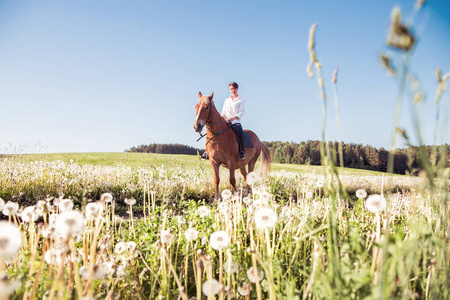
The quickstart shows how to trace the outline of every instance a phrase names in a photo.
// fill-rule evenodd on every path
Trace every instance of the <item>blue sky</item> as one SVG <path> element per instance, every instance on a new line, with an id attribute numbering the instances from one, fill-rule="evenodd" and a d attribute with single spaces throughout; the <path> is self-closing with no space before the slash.
<path id="1" fill-rule="evenodd" d="M 0 152 L 11 151 L 12 146 L 41 143 L 44 152 L 72 152 L 123 151 L 133 146 L 152 143 L 180 143 L 200 148 L 204 147 L 204 140 L 197 143 L 198 134 L 192 128 L 198 91 L 207 94 L 214 90 L 216 106 L 221 110 L 225 98 L 229 96 L 228 83 L 234 80 L 240 84 L 239 95 L 246 100 L 246 111 L 242 120 L 244 128 L 252 129 L 265 141 L 301 141 L 321 139 L 321 111 L 316 80 L 308 77 L 305 70 L 310 57 L 306 46 L 311 25 L 317 23 L 316 50 L 322 65 L 329 102 L 327 138 L 338 141 L 339 135 L 333 120 L 335 116 L 331 85 L 332 72 L 339 65 L 338 91 L 342 141 L 389 148 L 392 135 L 398 80 L 387 75 L 379 62 L 379 53 L 391 52 L 385 45 L 392 8 L 399 4 L 405 16 L 411 16 L 413 1 L 163 1 L 22 1 L 2 0 L 0 6 Z M 426 144 L 432 143 L 436 106 L 435 101 L 437 82 L 434 69 L 439 66 L 445 74 L 450 71 L 450 3 L 445 0 L 429 2 L 414 20 L 418 41 L 412 57 L 411 70 L 420 80 L 426 98 L 419 110 Z M 409 104 L 406 100 L 400 123 L 411 136 Z M 450 101 L 450 92 L 446 91 L 442 100 L 443 105 Z M 37 151 L 31 145 L 27 151 Z M 442 141 L 449 143 L 448 137 Z"/>

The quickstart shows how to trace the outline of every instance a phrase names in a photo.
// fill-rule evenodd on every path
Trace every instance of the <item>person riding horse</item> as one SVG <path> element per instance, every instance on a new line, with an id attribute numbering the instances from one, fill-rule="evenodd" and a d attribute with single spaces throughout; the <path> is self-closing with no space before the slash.
<path id="1" fill-rule="evenodd" d="M 236 185 L 235 170 L 239 170 L 246 183 L 245 190 L 248 191 L 247 174 L 253 172 L 259 157 L 261 156 L 260 168 L 256 171 L 262 174 L 268 174 L 270 170 L 271 157 L 269 149 L 265 143 L 261 142 L 256 134 L 250 130 L 244 130 L 247 147 L 245 153 L 245 159 L 238 159 L 239 154 L 242 150 L 234 132 L 230 130 L 233 121 L 239 121 L 242 113 L 239 116 L 239 109 L 243 109 L 243 105 L 239 107 L 235 108 L 236 115 L 232 116 L 225 115 L 227 120 L 223 118 L 215 106 L 213 99 L 214 94 L 213 92 L 208 96 L 204 96 L 199 92 L 198 97 L 198 101 L 195 107 L 195 120 L 193 126 L 194 130 L 201 135 L 197 141 L 206 136 L 205 146 L 214 174 L 214 180 L 215 188 L 214 199 L 219 199 L 220 195 L 219 191 L 220 177 L 219 168 L 222 166 L 229 170 L 229 180 L 234 192 L 238 191 Z M 238 103 L 237 89 L 231 83 L 230 91 L 233 91 L 232 104 Z M 206 132 L 203 136 L 201 132 L 206 126 Z M 227 123 L 228 119 L 231 123 Z"/>
<path id="2" fill-rule="evenodd" d="M 222 116 L 227 122 L 232 124 L 231 126 L 238 136 L 239 141 L 239 145 L 238 160 L 245 160 L 245 155 L 244 138 L 243 129 L 241 125 L 241 119 L 243 115 L 245 108 L 245 103 L 243 99 L 237 94 L 239 85 L 235 82 L 231 82 L 228 86 L 231 94 L 231 96 L 225 100 L 224 105 L 222 111 Z M 201 157 L 204 159 L 209 159 L 206 150 Z"/>

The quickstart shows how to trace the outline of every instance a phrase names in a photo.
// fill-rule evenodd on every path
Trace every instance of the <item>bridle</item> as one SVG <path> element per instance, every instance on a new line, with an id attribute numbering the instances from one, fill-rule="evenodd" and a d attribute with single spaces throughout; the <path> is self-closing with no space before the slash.
<path id="1" fill-rule="evenodd" d="M 207 130 L 205 134 L 201 134 L 200 132 L 200 138 L 197 139 L 197 142 L 205 136 L 207 135 L 208 129 L 212 134 L 213 136 L 207 140 L 205 146 L 212 140 L 217 136 L 223 133 L 230 128 L 233 124 L 230 123 L 225 129 L 217 133 L 215 133 L 212 131 L 210 126 L 217 124 L 226 122 L 225 120 L 208 124 L 210 117 L 211 119 L 212 113 L 212 102 L 209 102 L 209 111 L 208 116 L 205 122 L 206 124 Z"/>

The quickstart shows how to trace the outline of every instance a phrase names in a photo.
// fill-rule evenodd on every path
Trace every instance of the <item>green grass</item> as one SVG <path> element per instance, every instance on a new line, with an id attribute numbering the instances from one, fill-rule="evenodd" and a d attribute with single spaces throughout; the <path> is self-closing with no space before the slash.
<path id="1" fill-rule="evenodd" d="M 162 165 L 172 168 L 178 168 L 193 169 L 201 165 L 204 167 L 205 171 L 212 171 L 209 165 L 209 162 L 200 160 L 198 156 L 190 155 L 159 154 L 149 153 L 132 153 L 101 152 L 97 153 L 61 153 L 39 154 L 9 155 L 1 155 L 0 157 L 6 157 L 20 162 L 41 161 L 55 161 L 60 160 L 67 163 L 71 160 L 78 164 L 87 164 L 107 166 L 124 166 L 133 168 L 146 167 L 158 167 Z M 323 174 L 323 166 L 301 165 L 291 164 L 271 163 L 271 171 L 279 171 L 284 170 L 290 172 L 295 172 L 303 174 Z M 386 173 L 366 170 L 347 168 L 338 168 L 341 175 L 375 176 L 379 176 Z M 396 176 L 402 176 L 400 175 L 389 174 Z"/>

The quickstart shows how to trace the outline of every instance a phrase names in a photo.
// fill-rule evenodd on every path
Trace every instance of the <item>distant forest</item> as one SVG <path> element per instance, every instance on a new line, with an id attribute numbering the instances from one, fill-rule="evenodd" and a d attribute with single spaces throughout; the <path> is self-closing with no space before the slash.
<path id="1" fill-rule="evenodd" d="M 276 142 L 265 142 L 269 148 L 274 162 L 280 163 L 321 165 L 320 146 L 320 141 L 309 141 L 299 143 L 275 141 Z M 368 145 L 357 144 L 353 143 L 342 143 L 344 167 L 381 171 L 385 172 L 387 170 L 388 150 L 382 148 L 378 149 Z M 394 159 L 394 173 L 401 174 L 411 173 L 416 173 L 420 168 L 418 156 L 418 147 L 408 147 L 410 148 L 396 149 Z M 147 145 L 142 145 L 125 150 L 125 152 L 155 153 L 168 154 L 180 154 L 197 155 L 197 152 L 201 154 L 206 150 L 178 144 L 151 144 Z M 338 142 L 328 142 L 332 154 L 334 149 L 336 153 L 338 165 L 339 165 Z M 446 156 L 445 161 L 446 167 L 450 167 L 450 145 L 444 145 Z M 428 157 L 430 157 L 433 147 L 431 146 L 424 146 Z"/>
<path id="2" fill-rule="evenodd" d="M 151 153 L 166 154 L 178 154 L 197 155 L 197 150 L 201 154 L 204 150 L 203 150 L 188 146 L 179 144 L 157 144 L 153 143 L 155 144 L 142 145 L 125 150 L 125 152 Z"/>
<path id="3" fill-rule="evenodd" d="M 320 165 L 321 164 L 320 145 L 320 141 L 309 141 L 299 143 L 285 142 L 265 142 L 270 150 L 274 162 L 282 163 Z M 368 145 L 357 144 L 353 143 L 342 143 L 344 167 L 386 172 L 389 151 L 383 148 L 378 149 Z M 419 163 L 419 147 L 410 147 L 395 150 L 394 161 L 394 173 L 401 174 L 411 173 L 416 173 L 421 167 Z M 338 150 L 339 142 L 329 142 L 330 153 L 336 152 L 338 167 L 340 164 Z M 445 161 L 446 167 L 450 167 L 450 145 L 444 144 L 446 156 Z M 433 146 L 424 146 L 425 152 L 428 158 L 431 156 Z"/>

